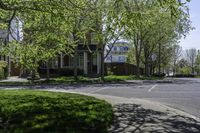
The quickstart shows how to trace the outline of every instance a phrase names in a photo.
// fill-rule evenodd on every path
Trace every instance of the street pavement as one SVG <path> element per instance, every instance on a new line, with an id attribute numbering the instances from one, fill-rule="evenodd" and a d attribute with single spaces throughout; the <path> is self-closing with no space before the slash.
<path id="1" fill-rule="evenodd" d="M 132 99 L 133 98 L 143 99 L 155 102 L 159 102 L 165 105 L 181 110 L 197 117 L 200 118 L 200 79 L 192 78 L 181 78 L 177 79 L 172 79 L 175 81 L 171 83 L 158 83 L 154 82 L 146 83 L 136 81 L 134 85 L 134 80 L 132 83 L 124 84 L 107 84 L 77 85 L 52 85 L 32 86 L 34 87 L 28 86 L 16 86 L 18 87 L 11 86 L 10 89 L 28 88 L 43 89 L 51 89 L 64 90 L 68 90 L 76 92 L 81 92 L 91 94 L 99 94 L 111 96 L 116 96 L 124 98 Z M 0 87 L 2 89 L 7 88 L 5 89 L 9 89 L 9 87 Z"/>
<path id="2" fill-rule="evenodd" d="M 58 85 L 24 86 L 1 86 L 0 89 L 36 89 L 48 91 L 77 93 L 96 97 L 107 101 L 113 105 L 114 111 L 114 122 L 112 126 L 109 130 L 109 133 L 142 133 L 140 132 L 151 133 L 153 132 L 158 133 L 199 133 L 200 131 L 200 93 L 200 79 L 195 79 L 185 78 L 183 79 L 173 79 L 174 82 L 138 82 L 138 81 L 125 84 L 96 84 L 88 85 L 84 84 L 80 85 Z"/>
<path id="3" fill-rule="evenodd" d="M 147 83 L 125 84 L 110 84 L 90 85 L 72 86 L 58 87 L 60 86 L 51 87 L 54 89 L 58 89 L 63 88 L 61 89 L 67 90 L 92 94 L 99 94 L 112 96 L 116 96 L 130 99 L 134 98 L 143 99 L 151 101 L 159 102 L 165 105 L 181 110 L 197 117 L 200 118 L 200 79 L 182 78 L 178 78 L 180 79 L 174 79 L 174 83 Z"/>
<path id="4" fill-rule="evenodd" d="M 98 89 L 93 93 L 97 93 L 99 94 L 116 96 L 128 98 L 137 98 L 144 99 L 152 101 L 160 102 L 164 104 L 184 111 L 195 116 L 200 118 L 200 79 L 175 79 L 174 83 L 169 83 L 165 84 L 161 83 L 157 84 L 152 84 L 132 85 L 122 85 L 116 86 L 118 85 L 110 86 L 106 87 L 106 86 L 98 90 Z"/>

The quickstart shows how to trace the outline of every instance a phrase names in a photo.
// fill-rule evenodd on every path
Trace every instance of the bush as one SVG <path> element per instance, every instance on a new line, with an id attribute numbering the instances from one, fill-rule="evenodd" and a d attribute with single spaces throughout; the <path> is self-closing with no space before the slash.
<path id="1" fill-rule="evenodd" d="M 158 76 L 159 77 L 153 76 L 149 77 L 143 76 L 138 77 L 134 75 L 125 76 L 127 75 L 122 76 L 112 75 L 108 75 L 110 76 L 105 76 L 105 81 L 108 82 L 122 82 L 128 80 L 156 80 L 161 79 L 164 77 L 160 77 Z"/>
<path id="2" fill-rule="evenodd" d="M 6 66 L 7 68 L 7 62 L 3 61 L 0 61 L 0 80 L 3 79 L 5 79 L 7 76 L 7 71 Z"/>
<path id="3" fill-rule="evenodd" d="M 167 75 L 164 73 L 162 73 L 158 74 L 160 73 L 156 73 L 151 76 L 153 77 L 158 77 L 163 78 Z"/>
<path id="4" fill-rule="evenodd" d="M 176 74 L 172 77 L 184 77 L 188 78 L 186 77 L 190 78 L 194 78 L 196 76 L 192 74 Z"/>
<path id="5" fill-rule="evenodd" d="M 49 69 L 51 77 L 53 74 L 55 77 L 58 76 L 70 76 L 74 75 L 74 70 L 69 68 L 63 68 L 59 69 Z M 46 71 L 48 70 L 44 69 L 38 69 L 38 72 L 42 75 L 46 75 L 47 72 Z M 83 70 L 79 69 L 77 70 L 78 74 L 79 75 L 83 75 L 84 74 Z"/>
<path id="6" fill-rule="evenodd" d="M 48 92 L 42 91 L 20 90 L 9 91 L 1 90 L 0 93 L 0 132 L 11 132 L 15 133 L 22 132 L 33 132 L 46 133 L 44 132 L 53 133 L 65 133 L 63 132 L 72 133 L 105 133 L 110 125 L 112 121 L 113 113 L 111 105 L 101 100 L 91 97 L 80 95 L 75 94 L 59 93 Z"/>
<path id="7" fill-rule="evenodd" d="M 0 80 L 4 79 L 5 77 L 4 73 L 4 69 L 0 68 Z"/>

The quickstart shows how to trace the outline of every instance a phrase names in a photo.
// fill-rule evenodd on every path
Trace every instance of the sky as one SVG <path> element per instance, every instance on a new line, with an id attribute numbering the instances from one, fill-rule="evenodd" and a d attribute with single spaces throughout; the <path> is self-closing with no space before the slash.
<path id="1" fill-rule="evenodd" d="M 190 0 L 192 1 L 188 4 L 190 9 L 190 18 L 192 22 L 192 25 L 195 29 L 192 31 L 190 33 L 186 38 L 181 40 L 180 42 L 180 46 L 181 45 L 183 49 L 187 49 L 192 48 L 200 49 L 200 0 Z"/>

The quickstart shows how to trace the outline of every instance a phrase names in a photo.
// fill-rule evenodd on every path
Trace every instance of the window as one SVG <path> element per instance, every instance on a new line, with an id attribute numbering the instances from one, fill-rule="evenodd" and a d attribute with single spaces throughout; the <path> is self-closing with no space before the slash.
<path id="1" fill-rule="evenodd" d="M 49 67 L 50 69 L 54 69 L 58 68 L 58 58 L 56 58 L 49 60 L 48 64 L 49 62 Z M 47 69 L 47 64 L 44 62 L 40 64 L 40 68 L 43 69 Z"/>
<path id="2" fill-rule="evenodd" d="M 97 54 L 93 54 L 93 65 L 96 66 L 97 66 Z"/>
<path id="3" fill-rule="evenodd" d="M 66 55 L 65 57 L 64 55 L 63 64 L 64 62 L 64 67 L 66 67 L 73 68 L 74 66 L 73 67 L 74 61 L 74 57 L 73 57 Z M 81 69 L 83 69 L 84 65 L 84 58 L 83 53 L 79 53 L 77 59 L 77 67 Z"/>
<path id="4" fill-rule="evenodd" d="M 62 64 L 66 67 L 73 67 L 73 58 L 71 56 L 65 55 L 63 61 L 64 64 Z"/>
<path id="5" fill-rule="evenodd" d="M 125 62 L 125 60 L 126 60 L 124 56 L 119 56 L 118 59 L 119 62 Z"/>
<path id="6" fill-rule="evenodd" d="M 117 47 L 115 45 L 113 49 L 115 50 L 113 51 L 117 51 Z"/>
<path id="7" fill-rule="evenodd" d="M 51 62 L 50 68 L 58 68 L 58 58 L 54 58 L 56 59 L 52 59 Z"/>
<path id="8" fill-rule="evenodd" d="M 129 49 L 126 45 L 125 50 L 126 51 L 130 50 Z"/>
<path id="9" fill-rule="evenodd" d="M 84 66 L 84 57 L 83 53 L 79 53 L 78 56 L 78 60 L 77 65 L 79 68 L 83 68 Z"/>
<path id="10" fill-rule="evenodd" d="M 120 51 L 123 52 L 124 51 L 124 47 L 122 46 L 120 46 Z"/>

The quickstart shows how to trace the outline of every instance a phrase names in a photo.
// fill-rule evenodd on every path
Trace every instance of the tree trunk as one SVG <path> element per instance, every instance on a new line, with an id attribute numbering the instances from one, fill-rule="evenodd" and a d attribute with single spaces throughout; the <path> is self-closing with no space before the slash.
<path id="1" fill-rule="evenodd" d="M 193 76 L 195 72 L 194 69 L 194 61 L 192 61 L 192 72 Z M 193 60 L 193 59 L 192 58 L 192 60 Z"/>
<path id="2" fill-rule="evenodd" d="M 76 47 L 75 51 L 73 63 L 74 69 L 74 78 L 77 82 L 78 80 L 78 69 L 77 65 L 78 63 L 77 62 L 78 52 Z"/>
<path id="3" fill-rule="evenodd" d="M 49 63 L 49 59 L 47 62 L 47 67 L 46 72 L 47 76 L 46 74 L 46 80 L 49 81 L 50 76 Z"/>
<path id="4" fill-rule="evenodd" d="M 102 50 L 101 57 L 101 79 L 103 83 L 105 79 L 104 78 L 105 75 L 104 74 L 105 69 L 104 66 L 104 53 L 103 55 L 104 51 L 103 53 L 104 50 Z"/>
<path id="5" fill-rule="evenodd" d="M 174 60 L 173 67 L 173 76 L 175 76 L 176 70 L 175 71 L 176 67 L 175 69 L 176 65 L 175 61 Z"/>
<path id="6" fill-rule="evenodd" d="M 161 44 L 159 42 L 159 76 L 161 76 Z"/>
<path id="7" fill-rule="evenodd" d="M 152 76 L 154 72 L 153 71 L 153 63 L 151 61 L 150 70 L 150 75 Z"/>
<path id="8" fill-rule="evenodd" d="M 73 33 L 73 38 L 75 43 L 76 41 L 76 46 L 74 52 L 73 66 L 74 68 L 74 77 L 75 81 L 78 81 L 78 67 L 77 66 L 78 62 L 77 64 L 78 50 L 78 44 L 79 46 L 77 35 L 76 36 L 77 32 L 77 31 L 76 29 Z"/>
<path id="9" fill-rule="evenodd" d="M 140 75 L 140 62 L 138 57 L 137 56 L 136 63 L 136 76 L 139 77 Z"/>
<path id="10" fill-rule="evenodd" d="M 149 77 L 150 75 L 150 69 L 149 64 L 149 60 L 146 56 L 145 59 L 146 57 L 145 62 L 145 76 Z"/>
<path id="11" fill-rule="evenodd" d="M 148 71 L 148 64 L 145 60 L 145 76 L 149 76 Z"/>
<path id="12" fill-rule="evenodd" d="M 144 49 L 144 54 L 145 60 L 144 58 L 145 63 L 144 61 L 145 67 L 145 76 L 149 76 L 149 58 L 147 52 L 146 54 L 147 50 Z"/>
<path id="13" fill-rule="evenodd" d="M 31 81 L 33 84 L 35 80 L 35 76 L 36 72 L 37 71 L 33 70 L 31 72 Z"/>

